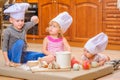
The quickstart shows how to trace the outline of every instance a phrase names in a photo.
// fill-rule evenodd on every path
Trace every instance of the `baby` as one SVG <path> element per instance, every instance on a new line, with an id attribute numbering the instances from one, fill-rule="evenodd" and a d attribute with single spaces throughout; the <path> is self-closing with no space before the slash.
<path id="1" fill-rule="evenodd" d="M 107 55 L 100 53 L 104 51 L 106 47 L 108 42 L 108 38 L 107 35 L 102 32 L 100 33 L 94 37 L 88 40 L 84 47 L 84 51 L 82 56 L 81 57 L 81 64 L 85 61 L 89 61 L 87 62 L 92 63 L 94 61 L 98 63 L 98 66 L 100 66 L 104 64 L 105 62 L 110 60 L 110 59 Z"/>

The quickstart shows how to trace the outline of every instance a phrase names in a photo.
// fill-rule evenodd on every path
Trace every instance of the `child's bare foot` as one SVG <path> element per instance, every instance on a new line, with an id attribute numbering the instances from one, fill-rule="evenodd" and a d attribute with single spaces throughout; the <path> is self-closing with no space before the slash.
<path id="1" fill-rule="evenodd" d="M 39 61 L 37 60 L 33 61 L 28 61 L 27 64 L 30 68 L 31 67 L 38 66 L 39 65 Z"/>
<path id="2" fill-rule="evenodd" d="M 21 65 L 22 64 L 18 63 L 10 62 L 9 66 L 12 67 L 17 67 Z"/>

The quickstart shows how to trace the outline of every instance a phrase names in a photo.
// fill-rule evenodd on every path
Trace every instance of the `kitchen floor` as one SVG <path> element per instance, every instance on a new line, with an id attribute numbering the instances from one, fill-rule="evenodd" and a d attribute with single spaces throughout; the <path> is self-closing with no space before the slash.
<path id="1" fill-rule="evenodd" d="M 119 74 L 120 76 L 120 67 L 119 69 L 113 72 L 112 74 L 108 75 L 105 76 L 98 79 L 96 80 L 119 80 L 120 78 Z M 112 59 L 120 59 L 120 50 L 106 50 L 102 53 L 104 53 L 110 57 Z M 73 55 L 71 56 L 75 56 L 79 61 L 80 57 L 80 56 L 77 55 L 80 54 L 81 54 L 83 50 L 81 49 L 83 48 L 76 47 L 72 47 L 72 53 Z M 29 45 L 27 46 L 29 46 L 28 50 L 38 51 L 42 51 L 41 50 L 42 45 L 41 44 L 37 44 L 29 43 Z M 0 80 L 23 80 L 25 79 L 20 79 L 3 76 L 0 76 Z"/>

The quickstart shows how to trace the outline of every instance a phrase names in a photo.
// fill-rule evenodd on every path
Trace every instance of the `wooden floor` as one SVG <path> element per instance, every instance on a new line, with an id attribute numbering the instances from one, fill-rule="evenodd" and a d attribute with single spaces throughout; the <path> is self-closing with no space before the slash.
<path id="1" fill-rule="evenodd" d="M 99 80 L 120 80 L 120 66 L 119 69 L 113 72 L 112 74 L 104 76 L 104 77 L 96 79 Z M 120 50 L 116 51 L 117 50 L 107 50 L 103 53 L 106 53 L 106 55 L 110 56 L 111 59 L 120 59 Z M 40 51 L 40 49 L 41 45 L 35 44 L 29 44 L 29 49 L 32 50 L 36 51 Z M 25 79 L 20 79 L 3 76 L 0 76 L 0 80 L 23 80 Z M 74 47 L 72 47 L 72 52 L 77 53 L 74 55 L 76 55 L 75 57 L 79 58 L 79 56 L 77 56 L 78 55 L 76 54 L 82 50 L 82 48 Z M 38 50 L 38 48 L 39 48 L 39 49 Z"/>
<path id="2" fill-rule="evenodd" d="M 115 71 L 113 71 L 115 72 L 109 75 L 107 75 L 101 78 L 95 80 L 120 80 L 120 69 Z M 23 80 L 25 79 L 20 79 L 8 77 L 4 76 L 0 76 L 0 80 Z"/>
<path id="3" fill-rule="evenodd" d="M 120 69 L 115 71 L 113 71 L 115 72 L 111 74 L 98 79 L 96 80 L 120 80 Z"/>

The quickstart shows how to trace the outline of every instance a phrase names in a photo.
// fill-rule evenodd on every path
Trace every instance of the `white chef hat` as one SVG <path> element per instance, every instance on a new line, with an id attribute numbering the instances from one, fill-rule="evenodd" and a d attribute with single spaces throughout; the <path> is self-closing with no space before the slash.
<path id="1" fill-rule="evenodd" d="M 107 45 L 108 41 L 108 36 L 102 32 L 100 33 L 94 37 L 88 40 L 84 47 L 85 48 L 92 54 L 96 54 L 101 52 L 104 51 Z"/>
<path id="2" fill-rule="evenodd" d="M 70 26 L 73 20 L 72 19 L 71 15 L 67 12 L 66 11 L 61 13 L 60 14 L 51 20 L 52 21 L 53 21 L 57 22 L 60 26 L 64 34 Z"/>
<path id="3" fill-rule="evenodd" d="M 4 13 L 6 13 L 10 14 L 10 17 L 17 19 L 24 19 L 25 15 L 25 11 L 28 9 L 29 5 L 28 3 L 15 3 L 15 4 L 11 6 L 4 10 Z"/>

